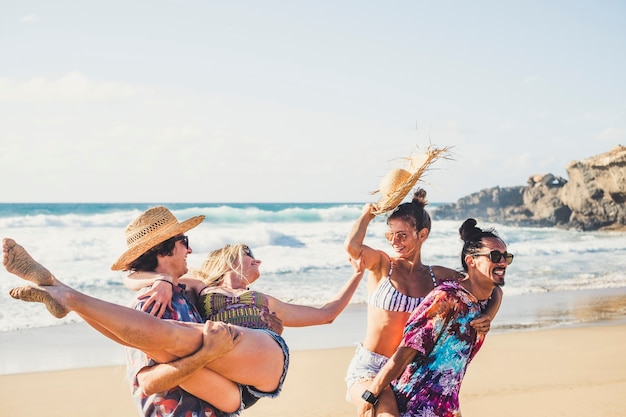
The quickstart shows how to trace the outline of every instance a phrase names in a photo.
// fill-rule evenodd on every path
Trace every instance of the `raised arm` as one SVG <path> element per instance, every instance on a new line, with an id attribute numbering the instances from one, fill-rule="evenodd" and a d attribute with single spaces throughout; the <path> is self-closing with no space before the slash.
<path id="1" fill-rule="evenodd" d="M 364 240 L 366 235 L 368 226 L 375 216 L 372 212 L 374 209 L 374 205 L 370 203 L 363 205 L 361 214 L 354 224 L 344 242 L 344 248 L 351 258 L 361 258 L 365 269 L 373 271 L 377 277 L 380 275 L 381 257 L 381 252 L 364 244 Z"/>
<path id="2" fill-rule="evenodd" d="M 269 295 L 270 309 L 278 315 L 283 321 L 284 326 L 291 327 L 300 327 L 332 323 L 337 316 L 345 309 L 356 290 L 363 276 L 364 272 L 361 259 L 349 259 L 355 269 L 354 273 L 348 280 L 343 287 L 337 294 L 335 298 L 329 301 L 320 307 L 307 306 L 283 302 Z"/>
<path id="3" fill-rule="evenodd" d="M 373 204 L 369 203 L 363 206 L 361 214 L 350 231 L 344 243 L 345 249 L 352 258 L 357 258 L 360 256 L 363 249 L 363 244 L 369 223 L 376 217 L 372 212 L 373 208 Z"/>

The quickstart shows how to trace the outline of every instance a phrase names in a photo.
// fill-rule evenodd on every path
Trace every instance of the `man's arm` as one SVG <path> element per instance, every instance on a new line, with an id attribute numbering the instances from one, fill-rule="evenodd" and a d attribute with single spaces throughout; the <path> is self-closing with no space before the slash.
<path id="1" fill-rule="evenodd" d="M 191 355 L 173 361 L 144 368 L 137 374 L 139 386 L 145 394 L 149 395 L 171 389 L 184 383 L 190 376 L 210 362 L 230 351 L 241 339 L 242 334 L 231 326 L 220 322 L 207 321 L 203 329 L 203 344 L 200 349 Z"/>

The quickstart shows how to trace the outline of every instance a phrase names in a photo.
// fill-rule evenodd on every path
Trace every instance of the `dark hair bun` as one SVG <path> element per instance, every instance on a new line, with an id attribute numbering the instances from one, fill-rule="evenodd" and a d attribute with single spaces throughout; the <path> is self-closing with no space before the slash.
<path id="1" fill-rule="evenodd" d="M 469 218 L 465 220 L 459 229 L 459 233 L 461 238 L 464 242 L 472 241 L 474 237 L 481 234 L 482 230 L 476 226 L 477 222 L 474 218 Z"/>
<path id="2" fill-rule="evenodd" d="M 429 203 L 426 199 L 426 192 L 427 191 L 422 188 L 418 188 L 415 192 L 412 199 L 412 203 L 424 207 Z"/>

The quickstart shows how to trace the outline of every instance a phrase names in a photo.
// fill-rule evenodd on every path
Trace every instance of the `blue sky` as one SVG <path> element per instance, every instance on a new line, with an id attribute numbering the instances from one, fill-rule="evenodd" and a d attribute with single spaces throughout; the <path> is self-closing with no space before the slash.
<path id="1" fill-rule="evenodd" d="M 0 13 L 0 202 L 180 202 L 322 202 L 369 201 L 386 171 L 404 164 L 399 159 L 430 145 L 453 147 L 454 161 L 438 161 L 423 183 L 432 202 L 448 202 L 488 187 L 524 185 L 529 176 L 548 172 L 566 177 L 566 165 L 626 144 L 626 5 L 617 1 L 477 1 L 473 2 L 269 1 L 27 1 L 1 0 Z"/>

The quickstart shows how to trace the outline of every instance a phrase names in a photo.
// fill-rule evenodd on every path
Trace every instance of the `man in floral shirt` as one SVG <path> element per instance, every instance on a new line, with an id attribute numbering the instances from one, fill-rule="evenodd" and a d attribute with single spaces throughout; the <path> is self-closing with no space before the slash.
<path id="1" fill-rule="evenodd" d="M 450 282 L 444 284 L 416 310 L 407 323 L 401 347 L 415 351 L 415 356 L 392 387 L 401 411 L 422 409 L 425 415 L 440 416 L 456 416 L 459 406 L 458 393 L 467 365 L 482 345 L 485 334 L 478 334 L 469 323 L 481 313 L 481 305 L 477 299 L 457 282 Z"/>

